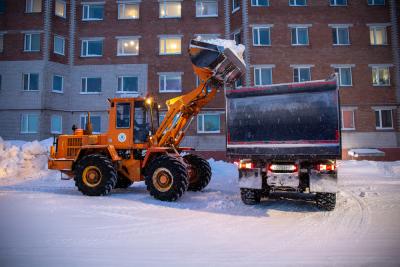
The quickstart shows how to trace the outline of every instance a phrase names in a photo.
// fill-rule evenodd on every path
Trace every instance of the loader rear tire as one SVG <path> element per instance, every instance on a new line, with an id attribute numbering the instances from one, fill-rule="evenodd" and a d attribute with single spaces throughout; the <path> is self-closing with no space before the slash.
<path id="1" fill-rule="evenodd" d="M 240 188 L 242 202 L 247 205 L 255 205 L 259 203 L 260 203 L 261 197 L 260 191 L 256 189 Z"/>
<path id="2" fill-rule="evenodd" d="M 74 180 L 77 187 L 84 195 L 93 196 L 108 195 L 115 186 L 117 181 L 117 175 L 114 167 L 111 160 L 107 157 L 103 155 L 97 154 L 93 154 L 82 157 L 77 164 L 74 170 L 75 175 Z"/>
<path id="3" fill-rule="evenodd" d="M 181 197 L 184 194 L 188 187 L 188 174 L 184 164 L 177 159 L 173 157 L 166 155 L 161 155 L 153 160 L 148 167 L 145 172 L 145 182 L 150 195 L 157 199 L 164 201 L 175 201 Z"/>
<path id="4" fill-rule="evenodd" d="M 336 205 L 336 194 L 334 193 L 316 193 L 316 204 L 319 209 L 326 211 L 333 211 Z"/>
<path id="5" fill-rule="evenodd" d="M 209 183 L 211 179 L 212 173 L 211 168 L 208 162 L 204 159 L 196 155 L 192 154 L 188 154 L 183 157 L 186 162 L 190 165 L 189 168 L 189 183 L 188 190 L 191 191 L 200 191 L 204 189 Z"/>
<path id="6" fill-rule="evenodd" d="M 125 189 L 132 185 L 133 183 L 133 182 L 123 175 L 119 173 L 118 174 L 117 182 L 115 188 L 118 188 Z"/>

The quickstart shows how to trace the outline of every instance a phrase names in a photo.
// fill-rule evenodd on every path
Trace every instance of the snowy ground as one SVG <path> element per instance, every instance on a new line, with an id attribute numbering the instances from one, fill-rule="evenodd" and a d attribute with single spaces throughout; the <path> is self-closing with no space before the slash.
<path id="1" fill-rule="evenodd" d="M 400 266 L 400 162 L 390 163 L 343 161 L 339 165 L 340 190 L 337 208 L 332 212 L 322 212 L 316 209 L 311 201 L 306 198 L 288 199 L 288 195 L 276 194 L 270 199 L 257 206 L 245 206 L 241 203 L 236 182 L 237 176 L 235 166 L 224 162 L 210 161 L 213 169 L 213 179 L 205 191 L 198 193 L 188 192 L 176 203 L 159 202 L 148 195 L 143 183 L 135 184 L 127 190 L 115 190 L 110 197 L 89 197 L 81 195 L 75 188 L 72 181 L 61 181 L 59 173 L 35 169 L 30 174 L 25 171 L 0 176 L 0 266 L 200 266 L 269 266 L 274 265 L 297 266 L 302 265 L 325 266 Z M 0 158 L 0 165 L 18 166 L 34 159 L 24 159 L 26 153 L 42 155 L 39 150 L 31 149 L 27 152 L 13 150 L 17 156 L 24 158 L 15 164 Z M 10 144 L 7 149 L 0 147 L 1 156 L 9 152 Z"/>

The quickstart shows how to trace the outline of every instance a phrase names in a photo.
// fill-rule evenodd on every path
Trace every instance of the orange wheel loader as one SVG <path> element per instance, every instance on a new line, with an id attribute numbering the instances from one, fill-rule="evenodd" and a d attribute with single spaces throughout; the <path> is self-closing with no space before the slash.
<path id="1" fill-rule="evenodd" d="M 85 130 L 81 129 L 75 129 L 73 135 L 61 135 L 56 138 L 54 144 L 51 148 L 48 163 L 48 169 L 59 170 L 70 178 L 74 178 L 76 187 L 84 194 L 91 196 L 108 195 L 113 188 L 128 188 L 133 182 L 144 181 L 148 190 L 153 197 L 165 201 L 175 201 L 183 195 L 186 190 L 199 191 L 207 186 L 211 178 L 211 169 L 207 161 L 193 154 L 180 155 L 182 151 L 189 151 L 194 149 L 179 146 L 191 121 L 208 102 L 212 100 L 218 89 L 233 83 L 242 76 L 245 70 L 245 64 L 231 49 L 195 40 L 190 40 L 189 53 L 194 69 L 200 80 L 199 86 L 187 94 L 165 101 L 168 110 L 163 121 L 159 124 L 158 106 L 151 97 L 143 98 L 119 98 L 109 99 L 109 123 L 108 132 L 101 134 L 93 134 L 89 114 Z"/>

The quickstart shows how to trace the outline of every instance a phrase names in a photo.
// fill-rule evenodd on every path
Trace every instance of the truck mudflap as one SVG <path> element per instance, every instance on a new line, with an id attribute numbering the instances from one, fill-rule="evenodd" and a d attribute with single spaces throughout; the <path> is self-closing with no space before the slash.
<path id="1" fill-rule="evenodd" d="M 337 174 L 335 173 L 322 173 L 315 171 L 311 171 L 309 175 L 310 179 L 309 180 L 309 188 L 311 193 L 323 192 L 326 193 L 335 193 L 338 191 L 337 178 Z"/>
<path id="2" fill-rule="evenodd" d="M 261 168 L 255 168 L 253 169 L 239 169 L 239 188 L 258 189 L 262 189 L 262 175 Z"/>

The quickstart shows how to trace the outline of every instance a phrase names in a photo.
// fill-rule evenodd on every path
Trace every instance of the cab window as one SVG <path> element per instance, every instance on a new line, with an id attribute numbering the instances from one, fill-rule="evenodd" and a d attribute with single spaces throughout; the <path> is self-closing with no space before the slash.
<path id="1" fill-rule="evenodd" d="M 117 113 L 116 124 L 116 128 L 130 128 L 130 103 L 118 103 L 116 106 Z"/>

